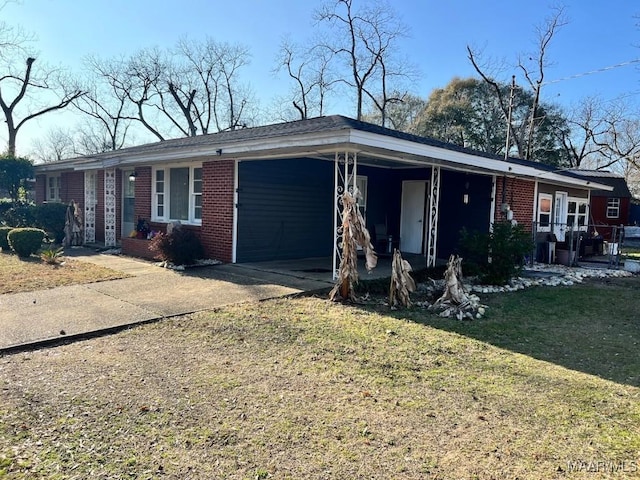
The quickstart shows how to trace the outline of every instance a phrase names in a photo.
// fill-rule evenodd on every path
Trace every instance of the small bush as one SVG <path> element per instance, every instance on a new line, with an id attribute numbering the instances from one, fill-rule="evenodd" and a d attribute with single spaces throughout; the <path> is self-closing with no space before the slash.
<path id="1" fill-rule="evenodd" d="M 522 225 L 513 226 L 510 222 L 498 222 L 493 225 L 493 231 L 488 234 L 481 234 L 476 232 L 469 234 L 465 232 L 461 232 L 460 248 L 462 256 L 467 260 L 468 272 L 473 272 L 477 271 L 481 282 L 496 285 L 503 285 L 520 272 L 524 265 L 524 259 L 532 250 L 534 245 L 530 233 L 525 230 Z"/>
<path id="2" fill-rule="evenodd" d="M 6 212 L 14 206 L 12 201 L 8 199 L 0 199 L 0 223 L 2 223 L 4 219 Z"/>
<path id="3" fill-rule="evenodd" d="M 13 227 L 0 227 L 0 249 L 2 249 L 2 251 L 6 253 L 6 252 L 10 251 L 10 247 L 9 245 L 7 236 L 10 231 L 13 230 Z"/>
<path id="4" fill-rule="evenodd" d="M 459 245 L 460 255 L 464 261 L 464 270 L 465 274 L 473 276 L 481 275 L 487 268 L 490 248 L 489 244 L 490 238 L 489 234 L 476 231 L 470 232 L 463 228 L 460 235 Z"/>
<path id="5" fill-rule="evenodd" d="M 59 244 L 63 241 L 65 234 L 64 228 L 65 228 L 67 205 L 62 203 L 44 203 L 34 207 L 34 224 L 29 226 L 35 226 L 42 229 L 46 232 L 50 239 Z"/>
<path id="6" fill-rule="evenodd" d="M 44 250 L 40 253 L 40 257 L 43 262 L 50 265 L 58 265 L 62 260 L 63 251 L 63 247 L 59 247 L 57 250 L 52 247 L 47 248 L 49 249 Z"/>
<path id="7" fill-rule="evenodd" d="M 15 228 L 10 231 L 8 235 L 8 242 L 11 249 L 17 253 L 19 257 L 26 258 L 37 252 L 40 248 L 45 235 L 44 231 L 40 229 L 30 228 Z"/>
<path id="8" fill-rule="evenodd" d="M 18 204 L 5 211 L 2 221 L 8 226 L 19 228 L 26 227 L 31 227 L 35 226 L 35 214 L 34 216 L 35 209 L 34 205 L 28 204 Z"/>
<path id="9" fill-rule="evenodd" d="M 175 265 L 191 265 L 197 260 L 204 257 L 204 250 L 198 237 L 191 231 L 184 228 L 175 228 L 170 234 L 158 233 L 151 241 L 149 248 L 160 260 L 172 263 Z"/>

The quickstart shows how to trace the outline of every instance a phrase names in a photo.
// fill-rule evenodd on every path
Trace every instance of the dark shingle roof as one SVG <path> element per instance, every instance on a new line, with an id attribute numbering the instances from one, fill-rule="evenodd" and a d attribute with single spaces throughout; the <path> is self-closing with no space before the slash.
<path id="1" fill-rule="evenodd" d="M 357 130 L 409 141 L 421 144 L 495 160 L 505 161 L 504 157 L 484 152 L 469 149 L 434 139 L 395 130 L 340 115 L 328 116 L 261 126 L 245 128 L 191 137 L 180 138 L 125 148 L 120 150 L 85 156 L 60 162 L 74 164 L 88 161 L 123 157 L 130 155 L 149 154 L 167 152 L 184 148 L 213 147 L 219 145 L 240 144 L 247 141 L 343 130 Z M 512 164 L 524 166 L 545 172 L 551 172 L 574 178 L 582 179 L 584 178 L 570 171 L 559 171 L 554 167 L 537 162 L 509 157 L 506 161 Z"/>
<path id="2" fill-rule="evenodd" d="M 598 183 L 614 187 L 614 191 L 596 190 L 591 191 L 592 196 L 619 197 L 620 198 L 632 197 L 631 193 L 624 177 L 618 174 L 609 171 L 587 170 L 572 170 L 572 173 L 576 174 L 582 177 L 588 178 Z"/>

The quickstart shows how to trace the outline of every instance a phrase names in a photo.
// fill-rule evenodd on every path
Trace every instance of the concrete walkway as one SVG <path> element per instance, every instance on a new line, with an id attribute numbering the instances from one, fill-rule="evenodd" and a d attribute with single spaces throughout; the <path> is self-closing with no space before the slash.
<path id="1" fill-rule="evenodd" d="M 70 250 L 68 256 L 80 261 L 95 263 L 131 275 L 129 278 L 22 293 L 0 295 L 0 353 L 30 348 L 58 342 L 116 331 L 129 326 L 172 316 L 206 310 L 234 303 L 260 300 L 332 287 L 330 281 L 305 278 L 231 264 L 195 268 L 180 272 L 160 268 L 148 262 L 120 256 L 100 254 L 84 248 Z"/>

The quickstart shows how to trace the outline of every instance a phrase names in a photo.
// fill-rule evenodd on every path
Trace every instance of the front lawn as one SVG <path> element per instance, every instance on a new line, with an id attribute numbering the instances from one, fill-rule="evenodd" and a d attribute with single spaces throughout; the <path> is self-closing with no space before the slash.
<path id="1" fill-rule="evenodd" d="M 560 288 L 543 288 L 482 298 L 490 307 L 484 319 L 467 323 L 435 317 L 418 308 L 390 312 L 380 305 L 346 306 L 314 297 L 289 298 L 228 307 L 211 312 L 179 317 L 110 336 L 34 352 L 0 357 L 0 478 L 25 479 L 39 478 L 306 479 L 470 479 L 637 478 L 640 472 L 640 324 L 637 313 L 640 278 L 634 277 Z"/>
<path id="2" fill-rule="evenodd" d="M 127 275 L 107 268 L 85 262 L 81 262 L 66 258 L 64 264 L 56 266 L 43 263 L 39 257 L 33 256 L 26 259 L 20 259 L 16 254 L 0 253 L 0 294 L 24 292 L 51 288 L 59 286 L 89 283 L 126 277 Z"/>

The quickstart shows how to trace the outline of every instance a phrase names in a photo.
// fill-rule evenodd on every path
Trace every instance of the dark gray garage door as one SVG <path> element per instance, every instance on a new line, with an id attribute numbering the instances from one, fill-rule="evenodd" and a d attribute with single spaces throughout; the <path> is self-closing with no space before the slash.
<path id="1" fill-rule="evenodd" d="M 236 258 L 238 262 L 244 262 L 326 256 L 332 255 L 333 235 L 333 163 L 321 160 L 303 159 L 288 160 L 246 161 L 238 164 L 238 229 Z"/>

